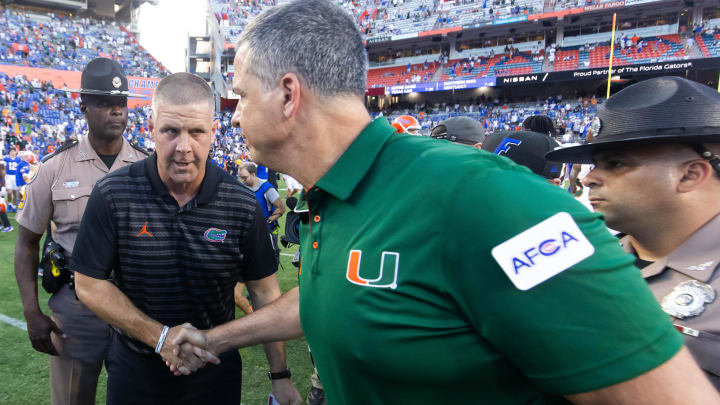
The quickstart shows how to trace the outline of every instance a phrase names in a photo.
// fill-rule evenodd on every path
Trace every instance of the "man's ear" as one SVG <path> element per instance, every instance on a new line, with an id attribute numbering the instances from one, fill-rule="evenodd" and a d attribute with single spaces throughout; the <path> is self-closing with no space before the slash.
<path id="1" fill-rule="evenodd" d="M 709 162 L 703 159 L 695 159 L 684 163 L 680 168 L 681 174 L 677 187 L 677 191 L 680 193 L 685 193 L 693 191 L 701 186 L 710 178 L 714 175 L 714 170 Z"/>
<path id="2" fill-rule="evenodd" d="M 83 114 L 85 114 L 87 109 L 87 106 L 85 102 L 81 102 L 80 105 L 80 109 Z"/>
<path id="3" fill-rule="evenodd" d="M 282 92 L 283 98 L 282 112 L 285 118 L 288 119 L 292 118 L 296 113 L 298 109 L 301 95 L 301 88 L 299 79 L 297 75 L 293 73 L 287 73 L 280 79 L 280 91 Z"/>

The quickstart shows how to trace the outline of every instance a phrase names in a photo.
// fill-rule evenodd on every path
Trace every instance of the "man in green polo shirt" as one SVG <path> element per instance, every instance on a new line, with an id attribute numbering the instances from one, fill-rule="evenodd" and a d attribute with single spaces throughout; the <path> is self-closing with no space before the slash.
<path id="1" fill-rule="evenodd" d="M 600 219 L 560 189 L 502 157 L 428 138 L 397 136 L 384 118 L 372 121 L 364 107 L 367 55 L 352 18 L 327 0 L 296 0 L 263 12 L 242 32 L 235 61 L 234 91 L 241 96 L 232 122 L 241 128 L 255 160 L 295 178 L 304 186 L 309 222 L 301 228 L 302 261 L 299 286 L 262 310 L 208 331 L 182 330 L 173 341 L 181 357 L 194 344 L 215 353 L 268 341 L 285 340 L 305 334 L 310 344 L 329 404 L 465 404 L 588 403 L 639 404 L 720 403 L 720 399 L 681 343 L 682 339 L 655 302 L 628 255 L 623 253 Z"/>

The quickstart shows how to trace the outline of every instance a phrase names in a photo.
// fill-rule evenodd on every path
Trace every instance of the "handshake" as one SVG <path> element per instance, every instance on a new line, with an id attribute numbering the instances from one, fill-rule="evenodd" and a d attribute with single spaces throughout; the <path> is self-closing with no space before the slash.
<path id="1" fill-rule="evenodd" d="M 189 323 L 185 323 L 171 328 L 168 331 L 159 353 L 172 373 L 177 376 L 182 375 L 188 375 L 203 367 L 209 362 L 216 365 L 220 364 L 220 358 L 218 357 L 217 348 L 213 350 L 209 345 L 208 340 L 206 335 L 207 331 L 203 331 L 196 328 Z"/>

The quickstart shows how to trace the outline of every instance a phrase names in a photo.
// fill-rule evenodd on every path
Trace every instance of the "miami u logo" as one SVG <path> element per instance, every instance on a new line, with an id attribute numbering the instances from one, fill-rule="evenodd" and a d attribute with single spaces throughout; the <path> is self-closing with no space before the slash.
<path id="1" fill-rule="evenodd" d="M 346 278 L 351 282 L 358 285 L 369 287 L 397 289 L 397 283 L 399 260 L 399 253 L 393 252 L 382 252 L 381 262 L 378 277 L 374 279 L 367 279 L 360 276 L 360 267 L 362 254 L 362 250 L 351 250 L 349 257 Z"/>

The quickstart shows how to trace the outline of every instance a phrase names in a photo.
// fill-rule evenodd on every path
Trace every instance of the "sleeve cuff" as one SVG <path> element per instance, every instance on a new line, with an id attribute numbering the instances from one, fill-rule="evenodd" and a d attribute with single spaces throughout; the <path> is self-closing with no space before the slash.
<path id="1" fill-rule="evenodd" d="M 627 353 L 622 357 L 610 359 L 605 363 L 591 369 L 578 370 L 574 374 L 547 378 L 537 378 L 529 377 L 545 390 L 552 393 L 561 395 L 574 394 L 588 392 L 608 387 L 637 377 L 663 364 L 677 354 L 684 344 L 684 338 L 670 324 L 668 329 L 654 341 L 634 351 Z"/>

